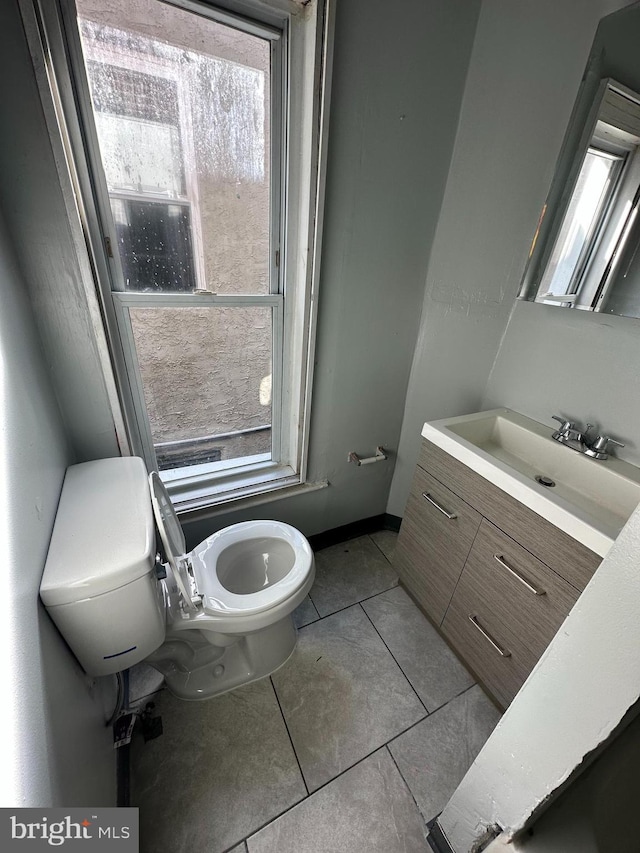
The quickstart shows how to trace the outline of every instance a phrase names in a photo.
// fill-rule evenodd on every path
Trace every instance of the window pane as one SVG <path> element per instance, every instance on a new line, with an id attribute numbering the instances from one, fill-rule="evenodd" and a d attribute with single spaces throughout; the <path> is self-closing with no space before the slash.
<path id="1" fill-rule="evenodd" d="M 78 0 L 79 22 L 103 166 L 111 199 L 126 197 L 138 203 L 138 220 L 129 206 L 127 232 L 117 229 L 118 246 L 125 270 L 125 289 L 175 291 L 199 287 L 220 293 L 269 293 L 270 245 L 270 42 L 156 0 Z M 150 205 L 142 208 L 141 202 L 180 201 L 184 208 L 178 228 L 160 233 Z M 143 255 L 162 255 L 162 263 L 137 258 L 130 247 L 140 244 Z"/>
<path id="2" fill-rule="evenodd" d="M 141 201 L 136 199 L 111 197 L 111 206 L 120 252 L 123 272 L 127 288 L 145 292 L 164 291 L 179 292 L 192 292 L 195 286 L 190 223 L 190 211 L 188 206 L 158 202 Z"/>
<path id="3" fill-rule="evenodd" d="M 147 411 L 160 469 L 235 459 L 260 454 L 267 454 L 266 459 L 271 458 L 271 400 L 272 308 L 258 306 L 199 308 L 131 308 L 130 315 Z"/>
<path id="4" fill-rule="evenodd" d="M 597 227 L 601 213 L 607 200 L 613 177 L 621 161 L 591 148 L 586 156 L 571 200 L 549 262 L 539 288 L 539 299 L 548 294 L 562 295 L 575 292 L 575 275 L 589 249 Z"/>

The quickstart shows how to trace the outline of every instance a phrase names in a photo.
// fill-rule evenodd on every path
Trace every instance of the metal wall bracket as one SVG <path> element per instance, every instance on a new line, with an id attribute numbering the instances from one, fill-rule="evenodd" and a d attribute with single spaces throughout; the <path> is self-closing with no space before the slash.
<path id="1" fill-rule="evenodd" d="M 382 446 L 376 447 L 375 456 L 363 458 L 353 451 L 349 452 L 348 457 L 348 462 L 353 462 L 359 466 L 387 460 L 388 456 L 386 452 Z"/>

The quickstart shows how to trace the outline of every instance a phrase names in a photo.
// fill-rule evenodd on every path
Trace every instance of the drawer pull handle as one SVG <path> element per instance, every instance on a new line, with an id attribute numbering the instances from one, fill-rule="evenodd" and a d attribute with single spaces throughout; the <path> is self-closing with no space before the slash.
<path id="1" fill-rule="evenodd" d="M 528 580 L 506 562 L 503 555 L 498 554 L 494 554 L 494 559 L 532 593 L 537 596 L 542 596 L 546 594 L 545 590 L 537 588 L 531 584 Z"/>
<path id="2" fill-rule="evenodd" d="M 438 510 L 450 520 L 457 519 L 457 513 L 450 513 L 434 500 L 428 492 L 425 492 L 421 495 Z"/>
<path id="3" fill-rule="evenodd" d="M 500 655 L 505 658 L 511 657 L 511 652 L 508 651 L 502 648 L 479 623 L 475 615 L 469 615 L 468 619 L 474 626 Z"/>

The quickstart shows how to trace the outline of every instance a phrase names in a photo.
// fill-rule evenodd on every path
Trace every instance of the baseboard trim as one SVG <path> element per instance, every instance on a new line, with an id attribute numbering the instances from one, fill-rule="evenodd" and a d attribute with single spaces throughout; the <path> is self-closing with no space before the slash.
<path id="1" fill-rule="evenodd" d="M 385 512 L 384 518 L 385 520 L 384 525 L 384 529 L 390 530 L 395 532 L 399 532 L 402 521 L 402 518 Z"/>
<path id="2" fill-rule="evenodd" d="M 427 838 L 427 840 L 432 850 L 436 853 L 455 853 L 439 825 L 436 818 L 427 824 L 429 831 Z"/>
<path id="3" fill-rule="evenodd" d="M 320 550 L 346 541 L 350 539 L 383 530 L 399 531 L 402 518 L 385 513 L 379 515 L 360 520 L 307 537 L 314 551 Z"/>

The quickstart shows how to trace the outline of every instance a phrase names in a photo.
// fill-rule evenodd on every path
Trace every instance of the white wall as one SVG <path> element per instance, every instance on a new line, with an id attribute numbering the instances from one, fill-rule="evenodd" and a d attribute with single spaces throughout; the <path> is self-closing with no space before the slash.
<path id="1" fill-rule="evenodd" d="M 487 408 L 483 394 L 516 296 L 540 210 L 544 202 L 599 19 L 613 9 L 626 4 L 617 0 L 483 0 L 471 59 L 448 181 L 429 263 L 420 329 L 410 378 L 397 463 L 388 504 L 388 512 L 402 516 L 417 456 L 423 422 Z M 517 409 L 507 393 L 495 393 L 491 398 Z"/>
<path id="2" fill-rule="evenodd" d="M 392 7 L 381 0 L 338 0 L 337 9 L 317 346 L 310 440 L 309 480 L 330 480 L 328 489 L 185 525 L 189 541 L 194 544 L 215 527 L 261 514 L 287 521 L 312 534 L 384 512 L 398 444 L 410 366 L 416 339 L 428 256 L 440 209 L 479 4 L 465 0 L 403 0 Z M 391 461 L 361 468 L 347 463 L 349 450 L 371 456 L 379 443 L 392 451 Z"/>
<path id="3" fill-rule="evenodd" d="M 542 422 L 550 422 L 551 415 L 560 414 L 583 423 L 594 423 L 601 430 L 625 443 L 626 447 L 617 451 L 618 455 L 640 465 L 640 322 L 636 319 L 576 311 L 520 301 L 515 305 L 482 400 L 482 409 L 506 404 Z M 598 29 L 597 44 L 592 56 L 593 80 L 585 88 L 584 99 L 592 97 L 599 78 L 611 76 L 636 90 L 640 90 L 640 61 L 637 48 L 640 31 L 640 5 L 636 3 L 631 7 L 607 18 Z"/>
<path id="4" fill-rule="evenodd" d="M 23 279 L 15 263 L 3 222 L 0 220 L 0 288 L 3 300 L 0 321 L 0 543 L 3 586 L 3 613 L 0 630 L 3 653 L 3 685 L 0 712 L 3 757 L 0 806 L 30 806 L 115 805 L 115 766 L 110 731 L 106 729 L 102 695 L 96 695 L 38 600 L 38 591 L 65 469 L 73 460 L 43 359 Z"/>
<path id="5" fill-rule="evenodd" d="M 604 751 L 591 767 L 576 780 L 544 813 L 535 823 L 532 834 L 525 833 L 517 841 L 509 842 L 505 835 L 488 847 L 486 853 L 601 853 L 604 845 L 612 851 L 634 851 L 638 845 L 637 806 L 640 787 L 638 768 L 640 761 L 640 717 L 636 717 Z"/>
<path id="6" fill-rule="evenodd" d="M 518 302 L 511 317 L 482 401 L 482 409 L 506 405 L 541 422 L 552 424 L 551 415 L 560 414 L 583 423 L 594 423 L 608 434 L 624 442 L 625 449 L 616 448 L 616 454 L 640 466 L 640 320 L 568 310 L 526 302 Z"/>
<path id="7" fill-rule="evenodd" d="M 46 361 L 70 441 L 80 460 L 115 455 L 119 452 L 104 382 L 79 271 L 72 235 L 18 8 L 18 0 L 0 3 L 0 79 L 4 80 L 0 92 L 0 192 L 9 236 L 29 291 Z"/>

